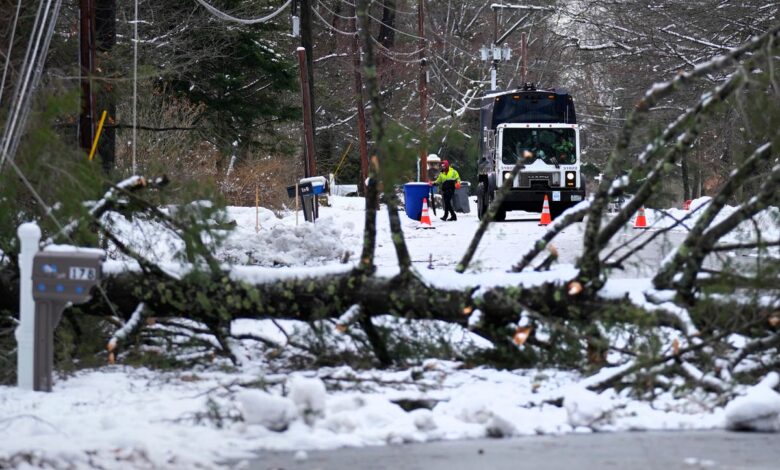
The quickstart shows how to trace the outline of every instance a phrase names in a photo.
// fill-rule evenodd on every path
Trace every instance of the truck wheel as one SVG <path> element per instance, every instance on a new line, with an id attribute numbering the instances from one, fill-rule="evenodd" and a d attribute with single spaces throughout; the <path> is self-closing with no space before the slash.
<path id="1" fill-rule="evenodd" d="M 485 182 L 479 182 L 477 188 L 477 207 L 478 217 L 481 221 L 487 213 L 490 201 L 487 192 L 487 186 Z"/>

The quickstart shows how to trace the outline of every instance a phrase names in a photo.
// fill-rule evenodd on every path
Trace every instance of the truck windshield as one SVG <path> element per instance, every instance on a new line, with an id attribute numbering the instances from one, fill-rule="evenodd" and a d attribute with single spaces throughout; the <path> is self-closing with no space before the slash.
<path id="1" fill-rule="evenodd" d="M 539 159 L 548 164 L 556 165 L 563 164 L 576 164 L 575 130 L 571 128 L 547 128 L 541 129 L 533 128 L 504 128 L 502 142 L 502 163 L 507 164 L 514 164 L 520 161 L 525 164 L 529 164 Z"/>

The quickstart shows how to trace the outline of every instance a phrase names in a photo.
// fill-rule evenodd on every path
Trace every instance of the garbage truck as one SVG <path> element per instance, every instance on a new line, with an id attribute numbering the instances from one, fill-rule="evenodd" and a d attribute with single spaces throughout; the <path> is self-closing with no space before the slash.
<path id="1" fill-rule="evenodd" d="M 478 161 L 477 210 L 480 220 L 484 217 L 502 184 L 509 178 L 515 165 L 520 164 L 519 173 L 513 178 L 510 189 L 497 212 L 495 220 L 504 221 L 508 211 L 519 210 L 541 213 L 545 195 L 548 199 L 550 214 L 554 218 L 586 198 L 585 179 L 581 173 L 581 133 L 577 123 L 573 98 L 565 89 L 538 89 L 532 84 L 526 84 L 521 88 L 508 91 L 491 92 L 482 98 L 480 109 L 480 145 Z"/>

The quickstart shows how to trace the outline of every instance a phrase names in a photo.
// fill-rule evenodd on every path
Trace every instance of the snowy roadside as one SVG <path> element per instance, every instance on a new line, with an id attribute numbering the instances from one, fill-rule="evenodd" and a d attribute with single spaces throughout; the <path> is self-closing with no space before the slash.
<path id="1" fill-rule="evenodd" d="M 397 371 L 355 370 L 347 367 L 329 368 L 289 375 L 253 372 L 227 373 L 211 371 L 172 373 L 117 366 L 81 372 L 57 383 L 52 394 L 26 392 L 12 388 L 0 388 L 0 463 L 19 453 L 31 453 L 33 462 L 60 462 L 55 468 L 97 466 L 105 468 L 181 468 L 187 466 L 218 466 L 220 462 L 251 458 L 253 450 L 305 450 L 443 440 L 602 431 L 678 429 L 711 429 L 725 426 L 723 408 L 706 409 L 707 397 L 694 394 L 679 399 L 663 393 L 652 402 L 637 401 L 611 391 L 598 395 L 580 388 L 578 374 L 549 370 L 502 371 L 482 368 L 464 369 L 457 363 L 429 360 L 421 367 Z M 265 383 L 267 391 L 241 386 Z"/>
<path id="2" fill-rule="evenodd" d="M 603 431 L 737 428 L 780 430 L 780 396 L 771 389 L 778 379 L 770 374 L 761 385 L 735 392 L 745 394 L 724 408 L 718 396 L 695 389 L 677 395 L 658 389 L 654 398 L 641 400 L 610 389 L 598 395 L 584 388 L 591 380 L 571 372 L 534 369 L 509 371 L 428 359 L 421 366 L 392 371 L 356 370 L 346 367 L 296 371 L 274 362 L 268 347 L 244 340 L 239 347 L 242 365 L 227 372 L 221 363 L 207 369 L 173 372 L 110 366 L 58 378 L 51 394 L 28 392 L 11 387 L 0 387 L 0 466 L 43 468 L 206 468 L 250 458 L 257 449 L 304 450 L 442 440 Z M 295 223 L 294 213 L 279 218 L 266 209 L 230 208 L 228 214 L 238 224 L 218 253 L 223 262 L 234 264 L 232 276 L 256 282 L 278 278 L 349 269 L 362 243 L 363 199 L 334 197 L 316 224 Z M 435 230 L 418 230 L 416 222 L 403 218 L 404 230 L 415 267 L 427 283 L 451 287 L 512 285 L 571 279 L 581 242 L 581 228 L 573 225 L 557 239 L 562 262 L 549 272 L 507 274 L 507 269 L 546 228 L 518 220 L 491 227 L 476 256 L 477 261 L 465 276 L 452 272 L 478 224 L 473 210 L 452 224 L 434 220 Z M 136 249 L 173 270 L 183 270 L 175 239 L 166 237 L 162 228 L 115 218 L 117 229 Z M 651 287 L 650 279 L 616 279 L 607 283 L 605 297 L 628 297 L 641 306 Z M 395 273 L 395 257 L 385 213 L 379 219 L 377 262 L 381 275 Z M 261 336 L 283 346 L 287 336 L 266 321 L 239 320 L 232 327 Z M 455 328 L 442 332 L 463 347 L 491 347 L 466 330 Z M 655 229 L 675 223 L 668 217 L 648 211 L 649 224 Z M 132 264 L 115 259 L 106 263 L 108 273 L 132 268 Z M 771 237 L 775 215 L 769 214 L 758 223 Z M 413 334 L 414 325 L 397 325 L 398 334 Z M 748 237 L 753 226 L 744 228 Z"/>

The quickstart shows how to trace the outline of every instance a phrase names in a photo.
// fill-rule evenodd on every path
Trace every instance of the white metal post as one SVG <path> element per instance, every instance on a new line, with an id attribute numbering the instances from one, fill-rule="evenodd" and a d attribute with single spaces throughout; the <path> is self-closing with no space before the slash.
<path id="1" fill-rule="evenodd" d="M 16 330 L 17 348 L 17 366 L 18 387 L 33 391 L 34 354 L 35 308 L 32 292 L 33 259 L 38 250 L 41 234 L 40 228 L 35 222 L 21 224 L 17 231 L 21 246 L 21 251 L 19 257 L 20 279 L 20 323 Z"/>

